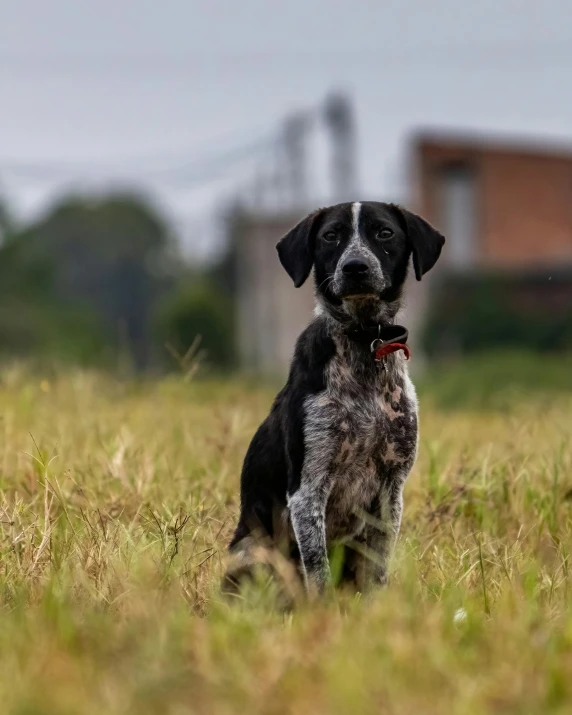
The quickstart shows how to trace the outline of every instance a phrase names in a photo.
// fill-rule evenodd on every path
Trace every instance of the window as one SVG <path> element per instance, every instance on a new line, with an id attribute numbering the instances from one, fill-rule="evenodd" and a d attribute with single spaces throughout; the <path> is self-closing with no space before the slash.
<path id="1" fill-rule="evenodd" d="M 464 162 L 444 165 L 439 171 L 439 203 L 440 225 L 447 239 L 447 259 L 451 265 L 460 268 L 465 268 L 473 266 L 477 259 L 477 190 L 476 171 L 471 164 Z"/>

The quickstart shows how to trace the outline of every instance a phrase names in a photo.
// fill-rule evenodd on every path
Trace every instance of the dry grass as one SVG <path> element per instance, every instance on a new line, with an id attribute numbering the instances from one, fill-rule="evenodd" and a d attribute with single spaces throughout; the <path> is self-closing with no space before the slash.
<path id="1" fill-rule="evenodd" d="M 40 379 L 15 366 L 0 375 L 0 587 L 2 609 L 0 635 L 0 700 L 2 713 L 110 713 L 410 713 L 566 713 L 572 706 L 572 632 L 570 558 L 572 514 L 571 396 L 557 391 L 506 397 L 500 406 L 439 408 L 430 389 L 422 401 L 422 440 L 419 460 L 406 490 L 405 518 L 390 588 L 365 599 L 340 593 L 285 615 L 272 606 L 271 590 L 258 587 L 231 607 L 216 594 L 224 547 L 236 518 L 238 473 L 246 446 L 272 395 L 237 383 L 188 384 L 175 379 L 137 386 L 82 372 Z M 475 393 L 473 371 L 463 377 Z"/>

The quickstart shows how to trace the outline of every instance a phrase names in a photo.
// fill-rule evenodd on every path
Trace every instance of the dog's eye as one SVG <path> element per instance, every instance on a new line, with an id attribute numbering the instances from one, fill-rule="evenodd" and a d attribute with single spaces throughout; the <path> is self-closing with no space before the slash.
<path id="1" fill-rule="evenodd" d="M 323 234 L 323 238 L 326 242 L 331 243 L 337 243 L 339 239 L 338 238 L 337 234 L 333 231 L 329 231 Z"/>
<path id="2" fill-rule="evenodd" d="M 391 229 L 387 228 L 383 228 L 378 231 L 377 236 L 378 238 L 382 239 L 386 239 L 391 238 L 394 234 L 394 233 Z"/>

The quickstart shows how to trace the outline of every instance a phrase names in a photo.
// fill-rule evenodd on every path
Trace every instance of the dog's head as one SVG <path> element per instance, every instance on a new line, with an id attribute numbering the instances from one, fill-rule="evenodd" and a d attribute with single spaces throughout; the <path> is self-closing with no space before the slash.
<path id="1" fill-rule="evenodd" d="M 393 303 L 399 299 L 406 275 L 410 256 L 412 256 L 416 276 L 418 280 L 435 264 L 440 254 L 445 240 L 443 236 L 420 217 L 396 205 L 376 202 L 356 202 L 341 204 L 318 210 L 301 221 L 277 245 L 280 261 L 297 287 L 302 286 L 314 266 L 318 299 L 328 307 L 351 314 L 361 305 L 378 306 L 384 303 Z"/>

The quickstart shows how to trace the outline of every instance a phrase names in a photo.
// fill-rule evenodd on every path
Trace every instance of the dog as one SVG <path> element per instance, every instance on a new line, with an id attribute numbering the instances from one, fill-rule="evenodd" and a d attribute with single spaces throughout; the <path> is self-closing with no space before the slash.
<path id="1" fill-rule="evenodd" d="M 401 524 L 404 483 L 416 459 L 418 440 L 418 407 L 416 393 L 405 366 L 408 355 L 407 329 L 395 324 L 411 257 L 417 281 L 436 264 L 446 239 L 424 219 L 397 205 L 377 202 L 352 202 L 319 209 L 302 220 L 277 245 L 279 260 L 297 288 L 314 272 L 317 303 L 316 316 L 297 341 L 287 383 L 276 398 L 270 412 L 253 437 L 245 458 L 241 476 L 241 507 L 239 521 L 228 549 L 236 564 L 226 572 L 225 583 L 235 585 L 253 563 L 252 554 L 263 541 L 280 547 L 286 539 L 286 554 L 296 566 L 308 591 L 323 592 L 331 580 L 329 554 L 336 545 L 342 545 L 344 556 L 339 578 L 362 591 L 388 582 L 388 565 Z"/>

